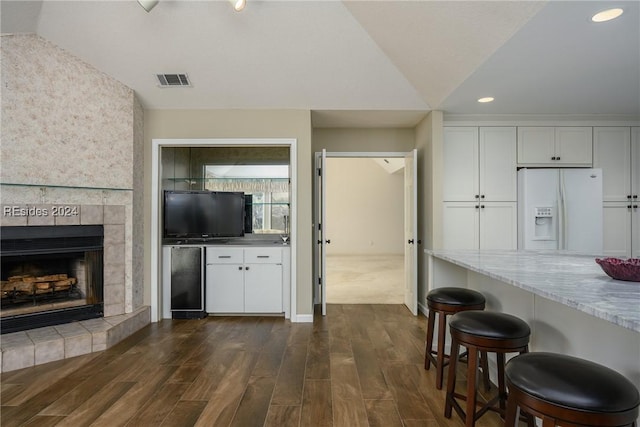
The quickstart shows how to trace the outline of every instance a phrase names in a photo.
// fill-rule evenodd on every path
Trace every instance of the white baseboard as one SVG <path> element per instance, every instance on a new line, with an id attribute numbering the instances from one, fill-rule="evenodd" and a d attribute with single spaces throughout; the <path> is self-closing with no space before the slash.
<path id="1" fill-rule="evenodd" d="M 313 314 L 298 314 L 291 317 L 291 321 L 294 323 L 313 323 Z"/>
<path id="2" fill-rule="evenodd" d="M 418 304 L 418 308 L 419 312 L 426 316 L 428 316 L 428 309 L 426 305 L 420 302 Z"/>

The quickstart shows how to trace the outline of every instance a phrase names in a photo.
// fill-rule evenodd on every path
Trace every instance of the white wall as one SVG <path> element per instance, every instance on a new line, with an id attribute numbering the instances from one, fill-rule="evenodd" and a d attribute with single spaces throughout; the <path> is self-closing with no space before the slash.
<path id="1" fill-rule="evenodd" d="M 326 166 L 326 197 L 327 207 L 326 214 L 327 238 L 332 241 L 327 247 L 327 255 L 382 254 L 403 254 L 404 248 L 403 242 L 404 182 L 404 170 L 402 169 L 393 174 L 387 172 L 371 158 L 328 158 Z"/>

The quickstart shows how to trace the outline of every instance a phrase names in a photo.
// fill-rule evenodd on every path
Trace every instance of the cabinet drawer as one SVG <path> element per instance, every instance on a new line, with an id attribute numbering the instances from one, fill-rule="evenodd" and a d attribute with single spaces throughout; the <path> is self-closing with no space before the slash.
<path id="1" fill-rule="evenodd" d="M 243 248 L 216 248 L 206 247 L 206 264 L 243 264 Z"/>
<path id="2" fill-rule="evenodd" d="M 244 260 L 246 264 L 280 264 L 282 261 L 282 248 L 246 248 L 245 251 L 245 260 Z"/>

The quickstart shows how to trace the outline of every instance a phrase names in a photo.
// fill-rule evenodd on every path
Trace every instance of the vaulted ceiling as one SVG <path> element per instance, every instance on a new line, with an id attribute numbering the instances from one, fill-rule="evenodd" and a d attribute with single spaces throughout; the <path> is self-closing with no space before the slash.
<path id="1" fill-rule="evenodd" d="M 640 116 L 640 9 L 638 1 L 358 1 L 267 1 L 249 0 L 244 12 L 235 12 L 227 1 L 161 1 L 148 13 L 134 1 L 1 1 L 1 33 L 34 32 L 134 89 L 146 109 L 312 109 L 315 126 L 369 125 L 386 126 L 413 126 L 427 111 L 437 109 L 449 114 L 491 114 Z M 192 88 L 159 88 L 155 75 L 159 73 L 188 73 Z M 612 22 L 595 24 L 589 20 L 593 13 L 612 6 L 622 6 L 626 13 Z M 479 104 L 477 99 L 484 96 L 496 97 L 493 103 Z"/>

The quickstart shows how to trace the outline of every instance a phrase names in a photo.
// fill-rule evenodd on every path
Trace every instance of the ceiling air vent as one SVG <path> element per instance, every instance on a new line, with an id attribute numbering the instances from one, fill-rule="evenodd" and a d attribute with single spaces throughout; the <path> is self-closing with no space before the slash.
<path id="1" fill-rule="evenodd" d="M 157 78 L 161 87 L 178 87 L 185 86 L 189 87 L 191 84 L 188 78 L 187 74 L 156 74 Z"/>

